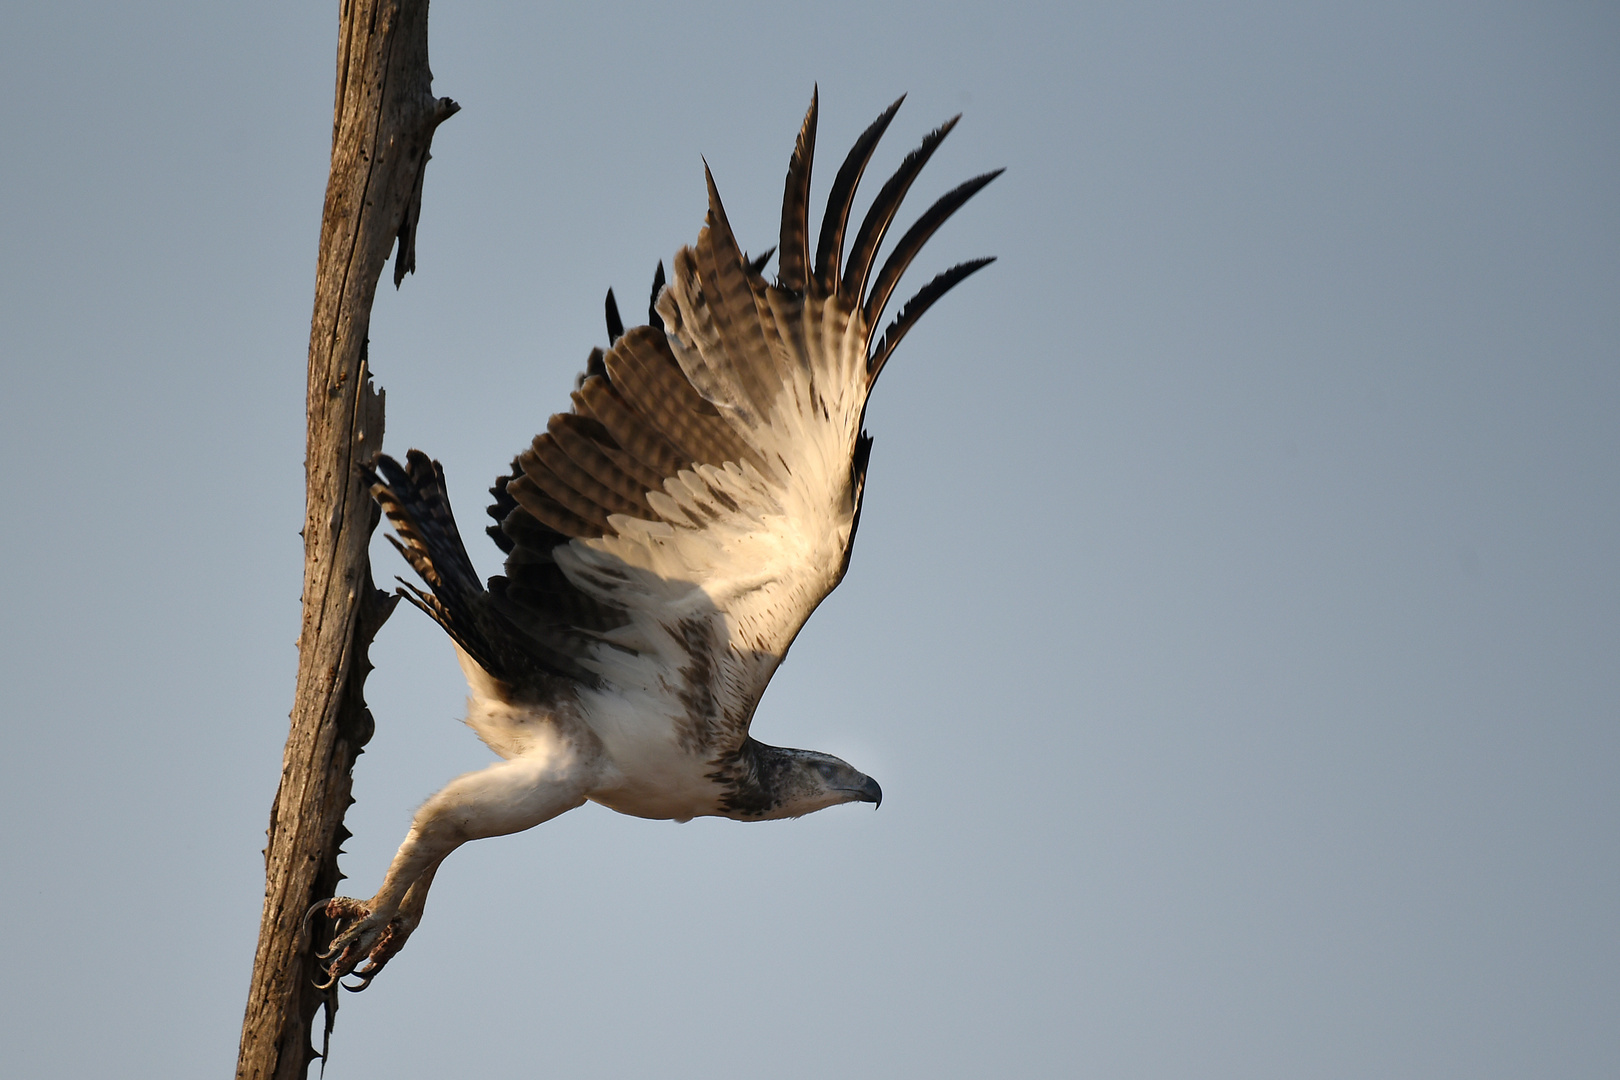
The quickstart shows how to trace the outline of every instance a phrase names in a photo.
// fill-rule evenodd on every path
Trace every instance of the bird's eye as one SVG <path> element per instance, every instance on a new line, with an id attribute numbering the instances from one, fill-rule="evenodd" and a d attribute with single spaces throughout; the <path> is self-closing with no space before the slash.
<path id="1" fill-rule="evenodd" d="M 822 763 L 817 766 L 823 779 L 830 780 L 833 778 L 835 770 L 831 764 L 826 763 Z"/>

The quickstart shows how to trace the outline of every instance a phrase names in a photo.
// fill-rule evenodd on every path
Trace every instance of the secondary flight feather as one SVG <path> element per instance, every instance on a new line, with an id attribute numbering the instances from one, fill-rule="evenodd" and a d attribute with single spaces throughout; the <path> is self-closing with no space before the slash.
<path id="1" fill-rule="evenodd" d="M 966 261 L 939 274 L 906 303 L 880 336 L 876 331 L 901 277 L 934 231 L 1001 170 L 970 179 L 933 203 L 877 266 L 882 243 L 911 185 L 956 119 L 929 133 L 878 192 L 843 256 L 858 181 L 901 103 L 897 100 L 858 139 L 836 174 L 812 252 L 808 207 L 817 118 L 814 96 L 788 166 L 774 283 L 740 249 L 707 168 L 708 213 L 695 245 L 678 251 L 668 281 L 660 264 L 646 325 L 625 330 L 611 291 L 606 304 L 610 348 L 592 352 L 567 412 L 556 414 L 492 489 L 489 534 L 506 555 L 503 575 L 480 582 L 451 512 L 442 468 L 419 451 L 377 461 L 372 487 L 399 538 L 392 540 L 424 584 L 402 590 L 450 635 L 470 687 L 467 722 L 503 761 L 454 780 L 424 804 L 372 899 L 333 898 L 316 907 L 336 923 L 324 960 L 330 984 L 352 973 L 362 989 L 400 949 L 418 921 L 439 863 L 464 841 L 525 830 L 589 800 L 640 817 L 681 820 L 708 814 L 746 820 L 794 817 L 848 801 L 881 802 L 879 784 L 833 755 L 766 745 L 749 734 L 756 705 L 798 631 L 846 572 L 859 520 L 871 440 L 861 427 L 872 386 L 900 340 L 935 300 L 992 259 Z"/>

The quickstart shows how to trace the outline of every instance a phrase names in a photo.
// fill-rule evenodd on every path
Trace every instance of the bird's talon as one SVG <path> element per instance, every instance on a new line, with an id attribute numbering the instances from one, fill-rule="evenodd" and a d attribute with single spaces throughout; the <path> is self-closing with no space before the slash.
<path id="1" fill-rule="evenodd" d="M 315 985 L 318 989 L 327 990 L 338 984 L 354 993 L 364 990 L 402 946 L 414 927 L 414 921 L 397 914 L 384 920 L 366 902 L 343 897 L 336 897 L 316 905 L 306 917 L 306 921 L 317 911 L 322 911 L 332 921 L 335 933 L 325 949 L 315 954 L 325 979 Z M 343 983 L 343 979 L 351 974 L 358 980 L 355 984 Z"/>

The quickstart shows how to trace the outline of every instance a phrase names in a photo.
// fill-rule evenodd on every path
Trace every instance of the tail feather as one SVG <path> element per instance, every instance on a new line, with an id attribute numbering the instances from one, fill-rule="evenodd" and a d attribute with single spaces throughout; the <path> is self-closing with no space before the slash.
<path id="1" fill-rule="evenodd" d="M 399 536 L 396 545 L 418 575 L 449 602 L 463 601 L 484 591 L 463 544 L 447 497 L 442 466 L 414 448 L 408 452 L 405 467 L 386 454 L 379 457 L 375 470 L 370 476 L 374 493 Z"/>
<path id="2" fill-rule="evenodd" d="M 469 558 L 452 513 L 441 465 L 415 449 L 408 451 L 405 466 L 383 454 L 367 477 L 397 536 L 388 538 L 427 586 L 426 590 L 402 581 L 399 593 L 434 619 L 463 650 L 490 675 L 510 685 L 521 685 L 530 692 L 555 690 L 548 683 L 557 677 L 590 683 L 594 678 L 576 662 L 565 642 L 521 630 L 494 607 Z"/>

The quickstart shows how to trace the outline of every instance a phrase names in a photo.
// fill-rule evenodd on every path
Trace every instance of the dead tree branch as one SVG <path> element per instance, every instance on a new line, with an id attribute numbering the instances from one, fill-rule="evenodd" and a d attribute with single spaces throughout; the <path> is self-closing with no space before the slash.
<path id="1" fill-rule="evenodd" d="M 414 240 L 433 131 L 459 107 L 432 95 L 427 44 L 428 0 L 341 0 L 331 167 L 324 205 L 308 360 L 306 471 L 305 566 L 297 684 L 282 774 L 271 814 L 266 851 L 266 894 L 236 1073 L 240 1080 L 291 1080 L 304 1077 L 315 1053 L 309 1032 L 316 1011 L 325 1002 L 329 1032 L 336 991 L 317 991 L 311 941 L 301 940 L 304 914 L 315 902 L 333 894 L 341 878 L 337 864 L 354 761 L 373 730 L 363 696 L 368 647 L 396 600 L 374 587 L 367 548 L 379 514 L 359 468 L 375 459 L 383 437 L 383 396 L 370 385 L 366 344 L 372 303 L 390 248 L 397 243 L 395 286 L 415 265 Z"/>

